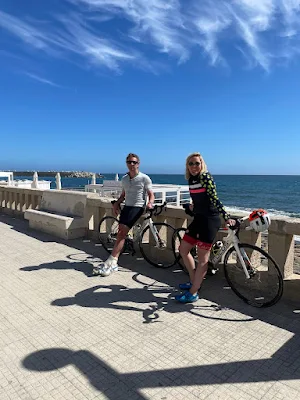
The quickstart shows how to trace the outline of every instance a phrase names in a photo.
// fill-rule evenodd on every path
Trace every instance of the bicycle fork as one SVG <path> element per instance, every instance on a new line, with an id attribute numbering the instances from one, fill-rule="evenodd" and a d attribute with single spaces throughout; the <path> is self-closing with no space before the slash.
<path id="1" fill-rule="evenodd" d="M 166 245 L 162 239 L 160 237 L 157 229 L 154 225 L 151 219 L 149 222 L 149 227 L 151 231 L 153 236 L 154 236 L 155 242 L 156 243 L 155 247 L 161 248 L 166 247 Z M 150 242 L 150 237 L 149 240 Z"/>
<path id="2" fill-rule="evenodd" d="M 245 250 L 242 249 L 243 253 L 243 255 L 241 254 L 241 250 L 238 245 L 239 245 L 239 242 L 237 238 L 235 236 L 234 238 L 233 245 L 235 249 L 242 266 L 243 269 L 246 277 L 246 279 L 250 279 L 250 275 L 248 271 L 247 267 L 245 263 L 244 256 L 247 260 L 248 259 L 249 264 L 251 264 L 245 251 Z"/>

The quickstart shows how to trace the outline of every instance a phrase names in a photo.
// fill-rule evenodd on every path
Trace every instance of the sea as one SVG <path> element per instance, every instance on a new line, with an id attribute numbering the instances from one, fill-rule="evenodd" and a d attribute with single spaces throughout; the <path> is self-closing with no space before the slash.
<path id="1" fill-rule="evenodd" d="M 267 210 L 271 215 L 282 216 L 286 216 L 294 218 L 300 218 L 300 175 L 214 175 L 214 179 L 216 184 L 219 198 L 229 212 L 238 211 L 250 211 L 257 208 L 262 208 Z M 169 184 L 186 185 L 187 183 L 183 174 L 175 174 L 171 175 L 165 174 L 148 174 L 154 183 L 161 184 Z M 63 189 L 71 189 L 71 188 L 84 190 L 85 185 L 91 183 L 91 179 L 83 178 L 62 178 L 61 180 Z M 115 179 L 115 173 L 107 174 L 102 178 L 97 178 L 96 183 L 103 183 L 103 180 L 111 180 Z M 51 180 L 51 188 L 56 189 L 55 177 L 44 177 L 40 180 Z M 30 179 L 32 178 L 17 176 L 15 173 L 15 179 Z M 125 172 L 117 173 L 121 178 Z"/>

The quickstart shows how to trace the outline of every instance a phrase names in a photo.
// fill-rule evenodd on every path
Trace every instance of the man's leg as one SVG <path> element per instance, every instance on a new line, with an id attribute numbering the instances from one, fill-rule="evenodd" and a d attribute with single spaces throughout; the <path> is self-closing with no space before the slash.
<path id="1" fill-rule="evenodd" d="M 125 240 L 126 237 L 130 229 L 130 228 L 125 225 L 121 224 L 119 226 L 119 230 L 117 235 L 117 239 L 111 254 L 111 256 L 117 259 L 118 259 L 124 246 Z"/>
<path id="2" fill-rule="evenodd" d="M 121 224 L 119 226 L 119 230 L 117 236 L 116 242 L 113 249 L 111 254 L 108 258 L 103 264 L 99 266 L 100 271 L 98 272 L 103 276 L 107 276 L 114 272 L 118 271 L 118 259 L 124 246 L 126 236 L 130 228 L 125 225 Z"/>

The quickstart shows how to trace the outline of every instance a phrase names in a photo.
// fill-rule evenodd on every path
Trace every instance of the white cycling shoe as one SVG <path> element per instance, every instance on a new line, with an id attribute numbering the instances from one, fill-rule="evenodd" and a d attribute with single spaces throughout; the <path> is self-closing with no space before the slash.
<path id="1" fill-rule="evenodd" d="M 118 270 L 118 264 L 114 263 L 116 264 L 107 265 L 106 263 L 103 264 L 105 264 L 102 268 L 100 272 L 100 275 L 104 277 L 109 276 L 111 273 L 119 271 Z"/>
<path id="2" fill-rule="evenodd" d="M 102 262 L 96 267 L 94 267 L 93 271 L 93 275 L 109 276 L 112 272 L 114 272 L 118 271 L 118 264 L 115 262 L 109 261 L 107 260 L 106 262 Z"/>

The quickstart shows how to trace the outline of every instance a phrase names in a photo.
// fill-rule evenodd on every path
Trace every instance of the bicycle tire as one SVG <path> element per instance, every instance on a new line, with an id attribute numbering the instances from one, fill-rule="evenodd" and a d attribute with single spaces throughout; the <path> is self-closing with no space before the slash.
<path id="1" fill-rule="evenodd" d="M 147 262 L 152 265 L 159 268 L 168 268 L 174 265 L 176 261 L 171 250 L 166 246 L 164 240 L 161 241 L 164 246 L 160 247 L 154 246 L 149 241 L 152 234 L 150 231 L 150 227 L 149 225 L 142 231 L 139 242 L 139 247 L 142 255 Z M 157 229 L 159 233 L 162 233 L 162 237 L 172 238 L 174 232 L 174 228 L 170 225 L 165 223 L 153 223 L 153 226 Z M 165 230 L 161 232 L 163 228 Z"/>
<path id="2" fill-rule="evenodd" d="M 116 239 L 119 227 L 119 223 L 118 219 L 112 216 L 105 216 L 100 221 L 98 230 L 99 240 L 105 250 L 110 254 L 113 248 L 116 241 Z"/>
<path id="3" fill-rule="evenodd" d="M 186 231 L 186 228 L 179 228 L 175 230 L 175 231 L 172 238 L 172 248 L 175 259 L 175 263 L 177 263 L 184 272 L 188 274 L 188 271 L 184 264 L 181 256 L 179 252 L 179 245 Z M 209 260 L 208 262 L 208 267 L 207 274 L 210 275 L 214 275 L 217 273 L 218 269 L 214 267 L 214 266 Z M 191 254 L 193 257 L 196 265 L 198 262 L 197 251 L 195 246 L 191 250 Z"/>
<path id="4" fill-rule="evenodd" d="M 249 259 L 254 262 L 248 268 L 250 275 L 250 279 L 247 279 L 241 264 L 237 256 L 235 248 L 233 247 L 226 253 L 224 261 L 224 271 L 225 277 L 229 285 L 235 294 L 239 297 L 246 303 L 252 306 L 260 308 L 272 306 L 279 301 L 283 293 L 283 278 L 280 270 L 274 259 L 265 251 L 254 245 L 243 243 L 238 244 L 239 248 L 244 250 L 248 256 L 248 260 L 244 257 L 246 260 L 246 266 L 249 262 Z M 229 259 L 231 256 L 231 263 Z"/>

